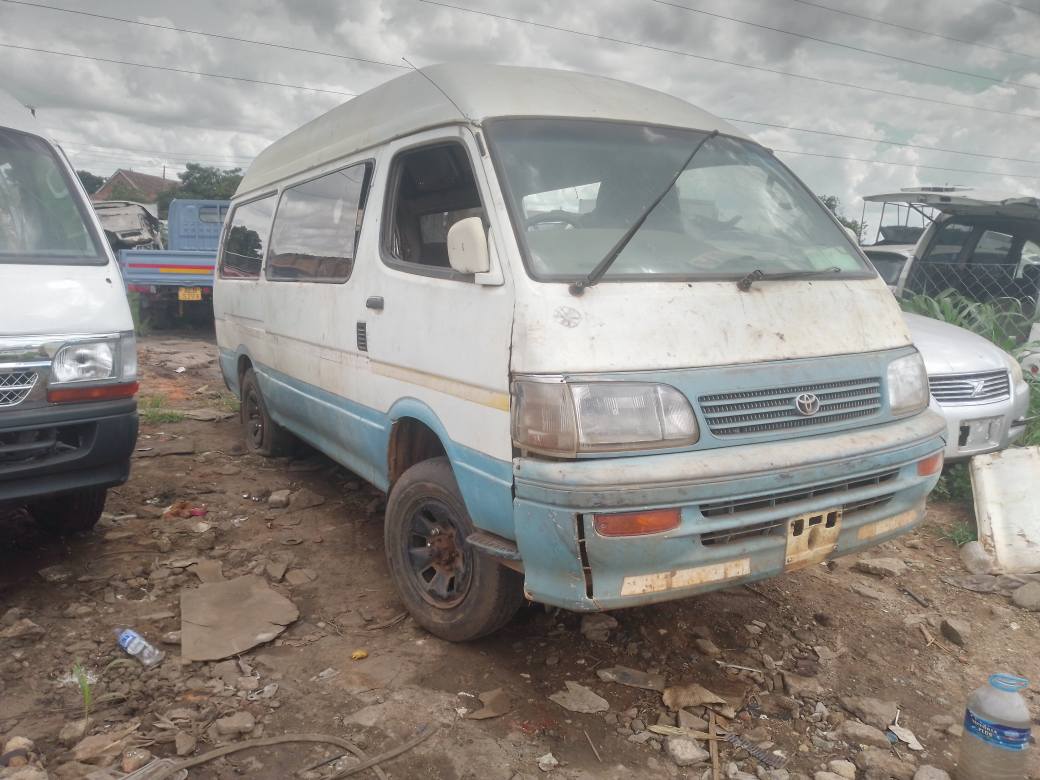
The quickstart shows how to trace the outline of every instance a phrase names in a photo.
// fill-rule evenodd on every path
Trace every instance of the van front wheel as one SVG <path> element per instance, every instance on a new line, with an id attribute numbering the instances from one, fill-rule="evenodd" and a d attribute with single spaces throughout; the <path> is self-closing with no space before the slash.
<path id="1" fill-rule="evenodd" d="M 273 457 L 284 454 L 290 449 L 291 435 L 271 418 L 261 392 L 257 378 L 253 369 L 249 367 L 242 376 L 241 387 L 240 416 L 245 436 L 247 450 L 269 457 Z"/>
<path id="2" fill-rule="evenodd" d="M 388 500 L 385 523 L 385 548 L 391 575 L 409 613 L 427 631 L 446 640 L 460 642 L 478 638 L 498 630 L 513 617 L 523 600 L 523 576 L 478 552 L 465 540 L 475 531 L 447 458 L 438 457 L 418 463 L 407 470 L 393 486 Z"/>

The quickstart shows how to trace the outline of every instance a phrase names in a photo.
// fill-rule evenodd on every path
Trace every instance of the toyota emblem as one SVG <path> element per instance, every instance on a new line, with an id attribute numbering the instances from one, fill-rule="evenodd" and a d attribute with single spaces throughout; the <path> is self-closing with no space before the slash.
<path id="1" fill-rule="evenodd" d="M 818 397 L 812 393 L 802 393 L 795 397 L 794 403 L 795 407 L 799 414 L 806 417 L 815 415 L 820 409 L 820 402 Z"/>

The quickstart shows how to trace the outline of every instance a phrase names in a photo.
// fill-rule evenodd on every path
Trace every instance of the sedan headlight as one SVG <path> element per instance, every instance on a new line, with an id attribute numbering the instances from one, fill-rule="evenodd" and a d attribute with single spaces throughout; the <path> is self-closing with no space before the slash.
<path id="1" fill-rule="evenodd" d="M 518 448 L 558 456 L 572 456 L 576 454 L 676 447 L 695 443 L 699 437 L 698 425 L 690 403 L 679 391 L 669 385 L 627 382 L 567 382 L 561 378 L 532 378 L 518 379 L 513 386 L 513 438 Z"/>
<path id="2" fill-rule="evenodd" d="M 132 382 L 136 380 L 137 365 L 135 336 L 131 331 L 110 338 L 88 339 L 64 344 L 52 358 L 50 386 L 92 382 Z"/>
<path id="3" fill-rule="evenodd" d="M 929 403 L 929 386 L 924 363 L 919 353 L 915 352 L 890 362 L 886 376 L 889 396 L 889 402 L 892 414 L 899 416 L 923 410 Z"/>
<path id="4" fill-rule="evenodd" d="M 1005 353 L 1006 360 L 1008 365 L 1012 386 L 1021 384 L 1025 381 L 1024 378 L 1022 365 L 1019 362 L 1012 354 Z"/>

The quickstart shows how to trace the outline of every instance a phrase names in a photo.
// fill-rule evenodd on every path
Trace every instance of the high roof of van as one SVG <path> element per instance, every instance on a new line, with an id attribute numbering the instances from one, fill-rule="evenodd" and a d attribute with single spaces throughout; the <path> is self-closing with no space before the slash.
<path id="1" fill-rule="evenodd" d="M 745 135 L 727 123 L 681 99 L 662 92 L 605 77 L 569 71 L 471 63 L 430 65 L 382 84 L 316 118 L 269 146 L 252 162 L 238 189 L 237 195 L 266 189 L 284 178 L 326 164 L 387 141 L 433 127 L 504 117 L 558 117 L 602 119 L 648 123 L 722 133 L 746 139 Z"/>
<path id="2" fill-rule="evenodd" d="M 0 126 L 38 135 L 42 135 L 42 130 L 28 109 L 10 94 L 0 88 Z"/>

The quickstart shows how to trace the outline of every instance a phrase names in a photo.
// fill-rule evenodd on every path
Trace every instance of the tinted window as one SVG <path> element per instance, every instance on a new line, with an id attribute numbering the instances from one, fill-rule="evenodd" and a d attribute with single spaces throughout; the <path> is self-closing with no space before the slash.
<path id="1" fill-rule="evenodd" d="M 275 221 L 267 272 L 269 279 L 307 281 L 345 281 L 351 273 L 362 220 L 369 164 L 358 164 L 284 190 Z"/>
<path id="2" fill-rule="evenodd" d="M 67 264 L 103 264 L 107 262 L 87 225 L 85 206 L 80 201 L 66 171 L 48 144 L 37 137 L 0 128 L 0 262 Z"/>
<path id="3" fill-rule="evenodd" d="M 983 233 L 974 250 L 970 263 L 985 264 L 1001 264 L 1007 262 L 1012 246 L 1013 240 L 1011 235 L 991 230 L 987 230 Z"/>
<path id="4" fill-rule="evenodd" d="M 957 262 L 963 246 L 970 236 L 973 228 L 968 225 L 948 222 L 940 228 L 924 260 L 927 262 L 952 264 Z"/>
<path id="5" fill-rule="evenodd" d="M 224 246 L 221 262 L 221 275 L 226 278 L 257 278 L 260 273 L 264 252 L 264 243 L 267 238 L 275 201 L 273 195 L 238 206 L 233 213 Z"/>

